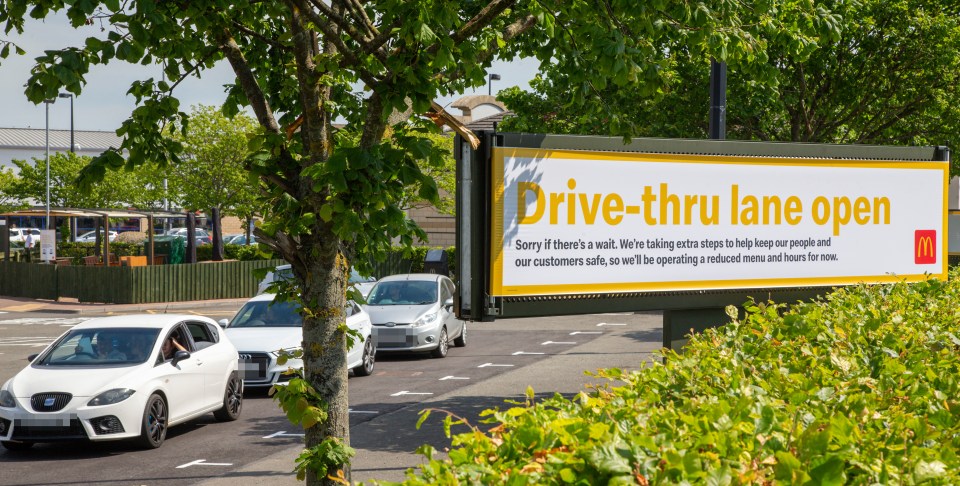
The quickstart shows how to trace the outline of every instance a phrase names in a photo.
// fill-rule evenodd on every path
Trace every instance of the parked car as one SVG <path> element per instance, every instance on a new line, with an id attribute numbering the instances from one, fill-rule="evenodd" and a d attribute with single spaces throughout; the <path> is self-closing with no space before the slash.
<path id="1" fill-rule="evenodd" d="M 233 234 L 229 235 L 223 235 L 223 244 L 243 245 L 247 245 L 248 241 L 245 234 Z M 248 244 L 256 244 L 256 237 L 252 234 Z"/>
<path id="2" fill-rule="evenodd" d="M 402 274 L 385 277 L 377 282 L 370 293 L 364 308 L 370 316 L 378 352 L 409 351 L 429 351 L 433 357 L 442 358 L 447 355 L 450 339 L 458 347 L 466 346 L 467 328 L 465 322 L 457 318 L 453 310 L 453 297 L 456 291 L 453 281 L 445 276 L 434 274 Z"/>
<path id="3" fill-rule="evenodd" d="M 270 284 L 278 279 L 289 280 L 293 278 L 293 272 L 290 264 L 277 266 L 273 272 L 269 272 L 261 282 L 258 287 L 258 294 L 266 292 Z M 363 296 L 366 299 L 377 280 L 375 277 L 367 277 L 361 276 L 356 270 L 352 270 L 348 282 L 348 283 L 356 288 Z"/>
<path id="4" fill-rule="evenodd" d="M 30 234 L 33 242 L 33 246 L 39 246 L 40 242 L 40 230 L 36 228 L 11 228 L 9 231 L 10 237 L 9 239 L 11 243 L 25 243 L 27 239 L 27 235 Z"/>
<path id="5" fill-rule="evenodd" d="M 92 231 L 89 231 L 77 237 L 76 242 L 96 242 L 96 232 Z M 108 234 L 110 242 L 115 241 L 118 235 L 117 231 L 110 230 Z M 101 230 L 100 232 L 101 238 L 104 233 Z"/>
<path id="6" fill-rule="evenodd" d="M 196 228 L 194 231 L 194 238 L 197 245 L 206 244 L 212 244 L 212 238 L 206 230 L 201 228 Z M 178 236 L 186 239 L 188 235 L 188 231 L 187 228 L 172 228 L 164 233 L 165 235 L 172 236 Z"/>
<path id="7" fill-rule="evenodd" d="M 274 302 L 275 294 L 260 294 L 247 302 L 229 322 L 222 320 L 220 324 L 226 326 L 225 332 L 239 351 L 245 387 L 266 387 L 289 380 L 292 376 L 283 372 L 290 368 L 303 368 L 302 360 L 292 359 L 281 365 L 277 363 L 280 350 L 292 351 L 300 348 L 303 340 L 302 320 L 297 303 L 289 302 Z M 361 333 L 362 340 L 354 340 L 347 353 L 347 368 L 353 370 L 356 376 L 368 376 L 374 371 L 376 347 L 373 341 L 369 315 L 356 303 L 348 301 L 346 309 L 346 326 Z"/>
<path id="8" fill-rule="evenodd" d="M 145 314 L 93 319 L 74 326 L 38 355 L 33 356 L 29 365 L 0 387 L 0 444 L 11 450 L 25 450 L 35 443 L 68 440 L 104 441 L 133 438 L 146 448 L 160 448 L 166 437 L 168 428 L 211 412 L 218 421 L 236 421 L 242 409 L 242 383 L 238 370 L 237 350 L 212 319 L 193 315 Z M 172 337 L 185 349 L 164 355 L 163 343 Z"/>

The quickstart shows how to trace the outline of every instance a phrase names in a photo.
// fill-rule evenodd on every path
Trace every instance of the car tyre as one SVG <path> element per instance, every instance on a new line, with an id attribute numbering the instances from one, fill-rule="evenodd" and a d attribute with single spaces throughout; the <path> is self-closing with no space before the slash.
<path id="1" fill-rule="evenodd" d="M 168 419 L 168 409 L 165 401 L 161 395 L 154 393 L 147 401 L 142 420 L 140 442 L 143 447 L 147 449 L 155 449 L 160 447 L 166 438 Z"/>
<path id="2" fill-rule="evenodd" d="M 230 377 L 225 388 L 222 408 L 214 411 L 214 417 L 221 422 L 238 420 L 242 409 L 243 389 L 243 384 L 237 373 L 233 372 Z"/>
<path id="3" fill-rule="evenodd" d="M 457 347 L 466 347 L 467 337 L 467 323 L 463 322 L 461 333 L 458 337 L 454 339 L 454 345 Z"/>
<path id="4" fill-rule="evenodd" d="M 6 449 L 10 451 L 24 451 L 29 449 L 33 447 L 34 443 L 32 442 L 6 441 L 0 441 L 0 445 L 1 445 Z"/>
<path id="5" fill-rule="evenodd" d="M 367 339 L 364 346 L 361 365 L 354 369 L 354 374 L 357 376 L 368 376 L 373 373 L 375 366 L 375 356 L 376 350 L 371 339 Z"/>
<path id="6" fill-rule="evenodd" d="M 446 327 L 442 327 L 440 333 L 438 340 L 438 346 L 431 353 L 432 358 L 442 358 L 446 357 L 448 351 L 449 345 L 447 332 Z"/>

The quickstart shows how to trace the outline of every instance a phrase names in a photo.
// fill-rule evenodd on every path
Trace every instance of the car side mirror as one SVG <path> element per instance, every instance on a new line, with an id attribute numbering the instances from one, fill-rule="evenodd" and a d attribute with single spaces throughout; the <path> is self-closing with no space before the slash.
<path id="1" fill-rule="evenodd" d="M 218 323 L 221 328 L 225 328 L 228 326 L 229 322 L 229 320 L 227 319 L 220 319 L 218 322 Z"/>
<path id="2" fill-rule="evenodd" d="M 30 355 L 26 358 L 28 362 L 31 362 L 35 360 L 39 355 L 40 354 L 36 353 Z"/>
<path id="3" fill-rule="evenodd" d="M 452 309 L 454 302 L 452 296 L 444 301 L 443 306 L 449 310 L 450 309 Z"/>
<path id="4" fill-rule="evenodd" d="M 178 350 L 174 355 L 172 362 L 172 366 L 176 366 L 179 362 L 190 358 L 190 353 L 186 351 Z"/>

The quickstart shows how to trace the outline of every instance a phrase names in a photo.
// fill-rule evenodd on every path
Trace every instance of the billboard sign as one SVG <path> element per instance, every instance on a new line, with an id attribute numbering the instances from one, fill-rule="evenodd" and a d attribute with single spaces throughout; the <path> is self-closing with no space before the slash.
<path id="1" fill-rule="evenodd" d="M 511 296 L 816 286 L 945 278 L 947 269 L 947 208 L 948 162 L 928 161 L 864 160 L 788 157 L 724 156 L 497 147 L 492 150 L 492 227 L 490 296 Z"/>

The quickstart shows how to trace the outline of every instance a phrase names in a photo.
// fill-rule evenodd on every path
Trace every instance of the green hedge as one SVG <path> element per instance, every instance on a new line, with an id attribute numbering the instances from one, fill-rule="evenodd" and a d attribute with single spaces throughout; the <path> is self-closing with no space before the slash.
<path id="1" fill-rule="evenodd" d="M 583 392 L 571 400 L 559 396 L 536 403 L 531 389 L 525 406 L 486 412 L 487 427 L 454 436 L 448 460 L 431 459 L 415 471 L 409 471 L 406 484 L 738 484 L 960 484 L 960 272 L 953 270 L 947 282 L 847 287 L 820 301 L 793 305 L 746 304 L 746 316 L 692 338 L 681 356 L 666 350 L 665 363 L 648 364 L 636 372 L 604 371 L 599 375 L 627 384 Z M 421 450 L 430 458 L 434 451 L 425 445 Z"/>

